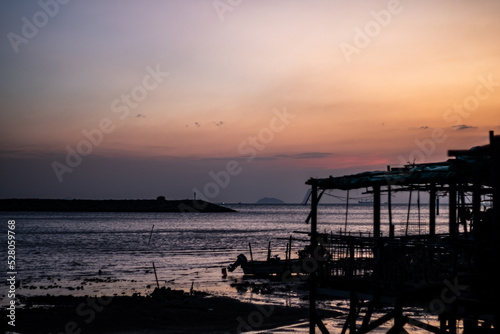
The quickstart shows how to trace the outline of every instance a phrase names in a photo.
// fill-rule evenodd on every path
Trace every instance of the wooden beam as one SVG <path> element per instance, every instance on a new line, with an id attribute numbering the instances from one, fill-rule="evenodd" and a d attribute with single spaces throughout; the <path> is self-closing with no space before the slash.
<path id="1" fill-rule="evenodd" d="M 494 135 L 494 131 L 490 131 L 489 135 L 490 139 L 491 155 L 492 162 L 491 165 L 491 179 L 493 194 L 493 258 L 494 268 L 498 268 L 500 265 L 500 257 L 498 253 L 500 252 L 500 177 L 497 172 L 500 170 L 500 137 Z M 500 296 L 500 288 L 499 284 L 494 284 L 493 291 L 493 297 L 496 301 Z M 494 321 L 498 324 L 500 321 L 500 309 L 497 307 L 494 312 Z"/>
<path id="2" fill-rule="evenodd" d="M 450 184 L 449 187 L 449 232 L 450 236 L 455 237 L 457 236 L 457 195 L 456 184 Z"/>
<path id="3" fill-rule="evenodd" d="M 435 235 L 436 221 L 436 186 L 433 182 L 430 186 L 429 208 L 429 234 L 431 235 Z"/>
<path id="4" fill-rule="evenodd" d="M 316 182 L 313 182 L 312 186 L 311 201 L 311 211 L 310 215 L 311 227 L 311 241 L 310 239 L 312 254 L 315 250 L 318 245 L 317 224 L 317 218 L 318 196 L 318 187 Z M 309 276 L 309 334 L 315 334 L 316 322 L 317 317 L 316 312 L 316 272 L 311 272 Z"/>
<path id="5" fill-rule="evenodd" d="M 380 215 L 381 209 L 380 205 L 381 203 L 381 193 L 380 186 L 378 185 L 374 185 L 373 188 L 373 195 L 374 199 L 373 204 L 373 215 L 374 233 L 374 237 L 376 238 L 380 237 L 381 223 L 381 213 Z"/>
<path id="6" fill-rule="evenodd" d="M 357 334 L 367 333 L 380 326 L 386 322 L 392 319 L 395 315 L 394 311 L 392 311 L 388 313 L 375 320 L 369 324 L 364 328 L 357 331 Z"/>
<path id="7" fill-rule="evenodd" d="M 388 198 L 387 202 L 388 206 L 389 229 L 389 236 L 390 238 L 394 238 L 394 226 L 392 220 L 392 192 L 391 185 L 392 184 L 388 183 L 387 188 Z M 390 171 L 390 166 L 387 166 L 388 171 Z"/>
<path id="8" fill-rule="evenodd" d="M 481 212 L 481 184 L 479 180 L 479 177 L 477 177 L 476 180 L 473 185 L 472 206 L 473 228 L 476 228 L 479 223 L 480 216 Z"/>

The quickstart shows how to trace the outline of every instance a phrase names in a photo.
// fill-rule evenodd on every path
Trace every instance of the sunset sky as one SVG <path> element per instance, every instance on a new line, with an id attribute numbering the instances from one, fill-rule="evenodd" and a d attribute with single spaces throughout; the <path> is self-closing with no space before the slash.
<path id="1" fill-rule="evenodd" d="M 172 199 L 191 198 L 194 192 L 214 202 L 254 202 L 263 196 L 276 197 L 288 202 L 300 202 L 308 188 L 303 183 L 310 177 L 323 177 L 380 169 L 410 161 L 427 162 L 446 160 L 446 150 L 488 144 L 488 130 L 500 134 L 500 2 L 496 0 L 425 0 L 377 1 L 355 0 L 246 0 L 132 1 L 126 0 L 90 1 L 64 0 L 10 1 L 0 3 L 1 60 L 0 165 L 0 197 L 85 198 L 154 198 L 160 194 Z"/>

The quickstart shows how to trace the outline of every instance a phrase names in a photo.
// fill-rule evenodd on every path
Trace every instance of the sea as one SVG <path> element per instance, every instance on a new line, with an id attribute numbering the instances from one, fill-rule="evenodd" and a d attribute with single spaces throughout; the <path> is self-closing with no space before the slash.
<path id="1" fill-rule="evenodd" d="M 292 258 L 307 244 L 310 225 L 305 222 L 311 207 L 298 204 L 273 205 L 225 204 L 237 212 L 221 213 L 154 213 L 0 212 L 3 223 L 2 252 L 7 260 L 7 221 L 15 221 L 15 268 L 17 284 L 16 294 L 21 296 L 40 295 L 108 296 L 115 295 L 148 295 L 156 286 L 205 292 L 220 296 L 227 296 L 250 302 L 292 306 L 308 306 L 307 292 L 289 283 L 244 277 L 241 267 L 223 276 L 223 269 L 235 261 L 239 253 L 257 260 L 265 260 L 270 245 L 272 255 L 285 259 L 287 244 L 292 236 Z M 363 234 L 372 230 L 372 207 L 365 205 L 325 204 L 318 207 L 318 232 Z M 396 235 L 427 233 L 428 206 L 392 204 L 392 220 L 396 227 Z M 448 219 L 446 205 L 440 205 L 436 233 L 446 233 Z M 320 301 L 320 307 L 347 312 L 347 303 L 343 301 Z M 307 333 L 308 329 L 306 322 L 301 325 L 266 332 Z M 388 235 L 388 210 L 382 209 L 382 235 Z M 262 293 L 252 287 L 271 284 L 273 293 Z M 344 323 L 337 318 L 326 323 L 337 328 Z M 3 306 L 9 301 L 5 289 L 1 294 Z"/>

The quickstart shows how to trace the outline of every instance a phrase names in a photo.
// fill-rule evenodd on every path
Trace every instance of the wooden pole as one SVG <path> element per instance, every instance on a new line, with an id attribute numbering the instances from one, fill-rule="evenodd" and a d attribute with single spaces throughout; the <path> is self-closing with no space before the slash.
<path id="1" fill-rule="evenodd" d="M 473 220 L 473 224 L 472 228 L 476 228 L 479 223 L 479 219 L 481 211 L 481 184 L 479 178 L 477 178 L 474 183 L 473 186 L 472 214 Z"/>
<path id="2" fill-rule="evenodd" d="M 429 208 L 429 234 L 431 235 L 435 235 L 436 221 L 436 186 L 433 182 L 430 186 Z"/>
<path id="3" fill-rule="evenodd" d="M 249 248 L 251 259 L 252 262 L 253 260 L 252 247 L 250 241 L 249 244 Z"/>
<path id="4" fill-rule="evenodd" d="M 255 276 L 255 266 L 253 260 L 253 256 L 251 244 L 249 241 L 249 249 L 251 258 L 253 273 Z"/>
<path id="5" fill-rule="evenodd" d="M 157 288 L 160 289 L 159 283 L 156 270 L 154 262 L 152 262 L 153 267 L 156 281 L 157 285 Z"/>
<path id="6" fill-rule="evenodd" d="M 381 223 L 381 213 L 380 215 L 381 209 L 380 205 L 381 201 L 381 190 L 379 185 L 375 185 L 374 187 L 373 185 L 373 195 L 374 199 L 373 204 L 373 213 L 374 233 L 374 237 L 376 238 L 380 237 Z"/>
<path id="7" fill-rule="evenodd" d="M 154 223 L 152 226 L 152 228 L 150 234 L 149 241 L 148 242 L 148 246 L 150 244 L 151 240 L 154 227 Z"/>
<path id="8" fill-rule="evenodd" d="M 440 209 L 440 203 L 439 196 L 436 195 L 436 216 L 440 215 L 439 211 Z"/>
<path id="9" fill-rule="evenodd" d="M 500 211 L 500 178 L 498 172 L 500 169 L 500 138 L 494 136 L 494 131 L 489 132 L 491 156 L 492 161 L 491 164 L 491 180 L 493 192 L 493 232 L 492 230 L 493 238 L 493 258 L 494 268 L 498 268 L 500 265 L 500 257 L 498 253 L 500 252 Z M 495 283 L 493 286 L 493 296 L 494 300 L 498 300 L 500 297 L 500 289 L 499 284 Z M 498 307 L 494 310 L 494 321 L 496 322 L 497 326 L 500 321 L 500 311 Z"/>
<path id="10" fill-rule="evenodd" d="M 409 196 L 408 208 L 407 213 L 407 217 L 406 228 L 405 235 L 407 236 L 408 234 L 409 224 L 411 208 L 412 194 L 412 189 L 410 189 Z"/>
<path id="11" fill-rule="evenodd" d="M 417 199 L 418 217 L 418 232 L 420 235 L 421 231 L 421 219 L 420 196 L 420 190 L 417 190 Z"/>
<path id="12" fill-rule="evenodd" d="M 269 261 L 271 257 L 271 241 L 269 241 L 268 246 L 267 262 L 268 261 Z"/>
<path id="13" fill-rule="evenodd" d="M 287 262 L 288 264 L 288 262 L 289 258 L 288 260 L 289 247 L 289 243 L 287 243 L 286 246 L 285 259 Z"/>
<path id="14" fill-rule="evenodd" d="M 467 233 L 467 223 L 465 213 L 466 215 L 465 190 L 465 184 L 462 184 L 461 187 L 460 194 L 459 198 L 460 202 L 459 208 L 460 206 L 459 215 L 459 220 L 461 225 L 463 225 L 464 231 L 464 233 Z"/>
<path id="15" fill-rule="evenodd" d="M 387 189 L 388 193 L 388 202 L 387 200 L 388 205 L 388 209 L 389 227 L 389 236 L 390 238 L 394 238 L 394 227 L 392 219 L 392 194 L 391 183 L 388 179 Z M 387 166 L 387 171 L 389 172 L 391 171 L 391 167 L 389 166 Z"/>
<path id="16" fill-rule="evenodd" d="M 348 220 L 349 204 L 349 188 L 347 191 L 346 205 L 345 222 L 345 226 L 344 230 L 347 231 Z"/>
<path id="17" fill-rule="evenodd" d="M 457 207 L 457 195 L 456 184 L 452 183 L 449 186 L 449 233 L 451 237 L 456 237 L 457 235 L 457 215 L 456 211 Z"/>
<path id="18" fill-rule="evenodd" d="M 392 198 L 391 187 L 392 186 L 388 185 L 388 211 L 389 223 L 390 235 L 388 235 L 392 238 L 394 238 L 394 227 L 392 217 Z"/>
<path id="19" fill-rule="evenodd" d="M 311 210 L 311 250 L 313 254 L 318 245 L 317 234 L 317 216 L 318 194 L 318 187 L 315 180 L 312 185 Z M 309 278 L 309 326 L 309 334 L 315 334 L 316 320 L 316 272 L 311 272 Z"/>

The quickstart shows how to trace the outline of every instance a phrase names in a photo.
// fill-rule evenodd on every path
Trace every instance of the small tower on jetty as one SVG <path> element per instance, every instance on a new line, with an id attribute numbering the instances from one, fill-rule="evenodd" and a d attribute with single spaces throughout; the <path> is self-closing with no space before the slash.
<path id="1" fill-rule="evenodd" d="M 405 326 L 415 326 L 432 333 L 457 333 L 458 323 L 463 329 L 463 333 L 493 333 L 499 330 L 499 308 L 500 293 L 496 268 L 500 268 L 500 137 L 490 132 L 489 145 L 463 150 L 454 150 L 447 152 L 451 159 L 438 163 L 410 164 L 400 168 L 335 177 L 309 179 L 306 183 L 311 186 L 311 211 L 306 221 L 310 224 L 311 261 L 316 261 L 315 269 L 310 276 L 310 333 L 315 333 L 316 327 L 326 334 L 328 330 L 316 313 L 316 300 L 318 295 L 350 299 L 350 309 L 341 333 L 367 333 L 391 320 L 393 325 L 389 333 L 403 333 Z M 355 235 L 344 230 L 337 233 L 321 233 L 317 232 L 319 203 L 323 195 L 332 190 L 342 190 L 348 192 L 355 189 L 364 189 L 373 196 L 373 229 Z M 425 233 L 415 232 L 406 228 L 396 232 L 392 219 L 391 195 L 396 192 L 413 192 L 428 192 L 429 213 L 424 225 Z M 445 233 L 436 233 L 436 196 L 448 198 L 448 221 Z M 417 319 L 404 310 L 411 306 L 436 317 L 436 323 L 430 324 Z M 382 221 L 381 205 L 387 205 L 387 220 Z M 376 309 L 384 310 L 385 314 L 377 319 L 372 319 Z M 329 254 L 317 258 L 313 254 Z M 387 195 L 387 203 L 381 203 Z"/>

